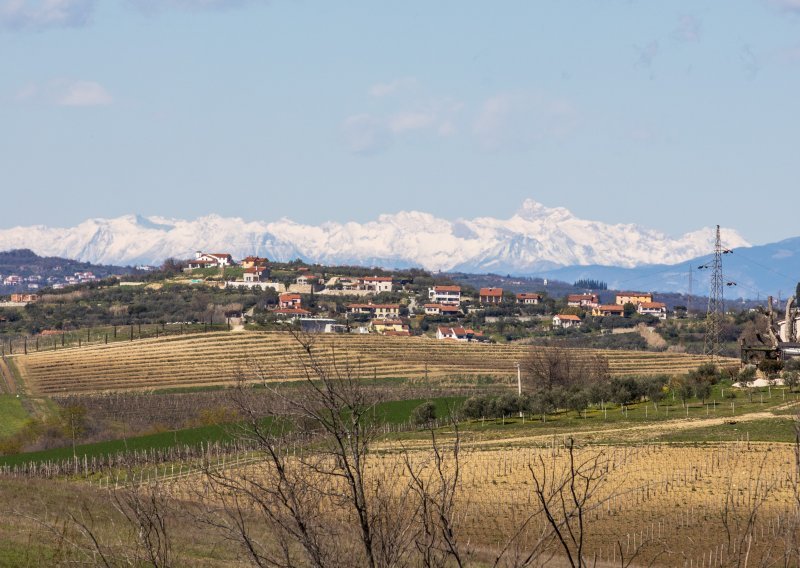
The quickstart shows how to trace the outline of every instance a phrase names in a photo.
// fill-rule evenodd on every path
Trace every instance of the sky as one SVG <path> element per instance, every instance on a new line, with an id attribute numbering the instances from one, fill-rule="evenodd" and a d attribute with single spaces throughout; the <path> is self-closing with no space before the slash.
<path id="1" fill-rule="evenodd" d="M 564 206 L 580 217 L 611 223 L 635 223 L 673 235 L 716 224 L 734 228 L 755 245 L 800 235 L 797 220 L 800 158 L 800 0 L 500 0 L 405 0 L 401 2 L 306 0 L 0 0 L 0 228 L 36 224 L 72 226 L 86 219 L 135 213 L 189 219 L 212 213 L 257 221 L 287 217 L 302 223 L 365 221 L 402 210 L 422 210 L 444 218 L 510 217 L 528 197 L 551 207 Z"/>

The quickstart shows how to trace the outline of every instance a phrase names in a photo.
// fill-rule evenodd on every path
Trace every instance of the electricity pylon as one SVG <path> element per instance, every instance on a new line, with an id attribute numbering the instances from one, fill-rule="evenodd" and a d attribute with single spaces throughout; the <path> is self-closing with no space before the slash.
<path id="1" fill-rule="evenodd" d="M 704 343 L 704 354 L 714 361 L 721 355 L 720 333 L 723 321 L 724 311 L 723 277 L 722 268 L 722 255 L 724 251 L 722 247 L 720 233 L 720 226 L 717 224 L 714 257 L 711 266 L 712 270 L 711 274 L 706 322 L 706 329 Z"/>

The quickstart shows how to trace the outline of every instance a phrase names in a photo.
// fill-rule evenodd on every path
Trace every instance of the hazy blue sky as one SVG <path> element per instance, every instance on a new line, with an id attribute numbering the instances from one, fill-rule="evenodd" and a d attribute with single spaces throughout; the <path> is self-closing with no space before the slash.
<path id="1" fill-rule="evenodd" d="M 800 152 L 800 0 L 581 1 L 353 0 L 0 0 L 0 227 L 38 223 L 67 226 L 89 217 L 136 213 L 190 218 L 209 213 L 269 220 L 284 216 L 303 222 L 369 220 L 382 213 L 416 208 L 445 217 L 510 216 L 525 198 L 568 208 L 579 216 L 610 222 L 635 222 L 674 234 L 717 223 L 733 227 L 756 243 L 800 234 L 798 219 Z"/>

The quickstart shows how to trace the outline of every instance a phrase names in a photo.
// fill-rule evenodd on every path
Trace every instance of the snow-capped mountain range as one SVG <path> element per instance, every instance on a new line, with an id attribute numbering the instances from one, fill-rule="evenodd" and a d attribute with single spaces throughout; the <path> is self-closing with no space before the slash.
<path id="1" fill-rule="evenodd" d="M 413 266 L 434 270 L 528 274 L 537 271 L 577 265 L 604 265 L 630 268 L 641 265 L 677 263 L 709 253 L 713 249 L 714 230 L 706 228 L 684 234 L 676 238 L 632 224 L 612 224 L 580 219 L 564 208 L 551 208 L 528 199 L 510 219 L 483 218 L 447 220 L 422 212 L 412 211 L 380 215 L 377 220 L 364 223 L 328 222 L 318 226 L 303 225 L 286 218 L 270 222 L 254 221 L 210 215 L 193 220 L 186 220 L 128 215 L 111 219 L 91 219 L 69 229 L 41 226 L 17 227 L 0 231 L 0 250 L 28 248 L 40 255 L 57 256 L 104 264 L 158 264 L 167 258 L 191 258 L 196 250 L 231 253 L 235 258 L 256 254 L 280 261 L 296 259 L 329 264 L 352 264 L 401 268 Z M 725 229 L 722 235 L 726 248 L 745 247 L 750 245 L 733 230 Z"/>

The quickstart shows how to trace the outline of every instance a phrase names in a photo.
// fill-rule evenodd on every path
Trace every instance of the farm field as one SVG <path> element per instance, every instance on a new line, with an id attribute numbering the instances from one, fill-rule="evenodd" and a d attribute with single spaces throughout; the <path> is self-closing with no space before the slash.
<path id="1" fill-rule="evenodd" d="M 798 481 L 795 450 L 791 444 L 722 443 L 699 447 L 644 444 L 633 446 L 588 446 L 576 448 L 575 459 L 595 481 L 583 512 L 584 557 L 602 566 L 642 566 L 745 566 L 745 556 L 755 565 L 795 566 L 799 560 L 800 528 L 797 515 Z M 560 441 L 547 445 L 520 444 L 500 449 L 466 449 L 460 454 L 458 490 L 455 505 L 453 530 L 470 560 L 469 565 L 491 565 L 508 543 L 510 536 L 518 534 L 500 565 L 509 565 L 541 546 L 533 566 L 561 565 L 563 551 L 555 541 L 542 538 L 549 530 L 534 491 L 535 479 L 558 486 L 568 471 L 568 450 Z M 405 490 L 410 480 L 408 463 L 419 472 L 430 472 L 430 454 L 423 450 L 407 452 L 396 450 L 372 455 L 366 471 L 373 487 L 391 488 L 402 498 L 400 507 L 414 509 L 414 496 Z M 194 494 L 215 495 L 206 478 L 191 475 L 166 481 L 172 493 L 180 499 L 191 499 Z M 267 478 L 270 474 L 256 463 L 227 469 L 223 474 L 231 480 Z M 350 520 L 334 507 L 320 509 L 320 517 L 342 531 Z M 403 523 L 404 513 L 399 509 L 391 514 L 395 522 Z M 217 494 L 220 505 L 225 498 Z"/>
<path id="2" fill-rule="evenodd" d="M 174 336 L 123 343 L 29 353 L 8 358 L 32 394 L 50 394 L 138 389 L 155 389 L 228 384 L 238 372 L 249 380 L 268 381 L 300 380 L 304 377 L 304 369 L 298 363 L 300 346 L 292 334 L 280 332 L 242 332 Z M 314 338 L 314 349 L 325 364 L 333 363 L 332 351 L 336 352 L 335 364 L 339 370 L 360 378 L 374 379 L 400 377 L 409 379 L 452 380 L 466 379 L 473 381 L 478 377 L 511 378 L 516 374 L 514 363 L 521 360 L 530 349 L 528 344 L 459 344 L 423 338 L 343 335 L 339 336 L 320 335 Z M 684 373 L 705 361 L 703 356 L 656 352 L 579 350 L 587 356 L 602 354 L 608 358 L 611 372 L 613 376 Z"/>

